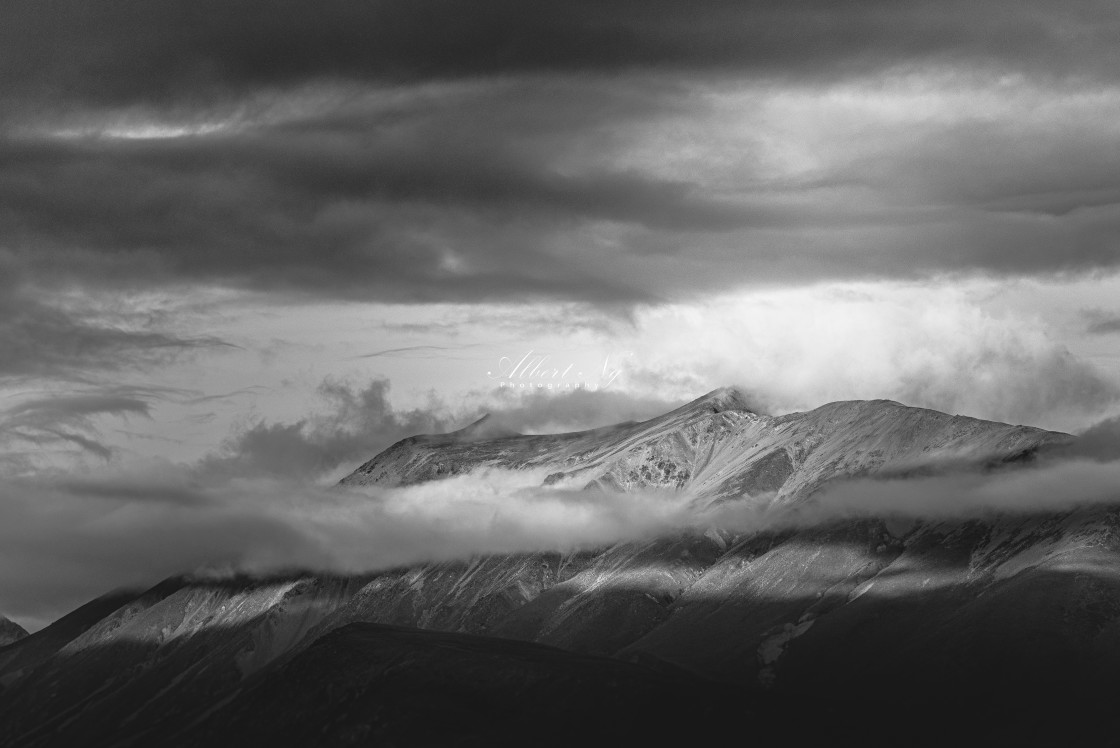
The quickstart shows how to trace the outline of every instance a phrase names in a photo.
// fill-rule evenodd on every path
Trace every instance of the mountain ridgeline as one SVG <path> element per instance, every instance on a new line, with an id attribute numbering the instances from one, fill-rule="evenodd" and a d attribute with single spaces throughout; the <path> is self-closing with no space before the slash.
<path id="1" fill-rule="evenodd" d="M 22 627 L 0 615 L 0 647 L 19 640 L 27 636 L 27 632 Z"/>
<path id="2" fill-rule="evenodd" d="M 951 461 L 1012 460 L 1069 437 L 1035 428 L 1002 424 L 905 406 L 886 400 L 836 402 L 809 412 L 774 417 L 753 413 L 746 398 L 734 388 L 722 388 L 667 414 L 647 421 L 567 434 L 525 436 L 491 431 L 487 417 L 464 429 L 444 435 L 420 436 L 402 440 L 366 463 L 340 482 L 344 485 L 407 485 L 487 467 L 514 469 L 555 468 L 548 480 L 570 479 L 618 490 L 658 487 L 680 488 L 714 500 L 775 493 L 779 502 L 796 501 L 837 477 L 872 474 L 903 466 Z"/>
<path id="3" fill-rule="evenodd" d="M 765 743 L 796 737 L 836 744 L 1023 744 L 1060 740 L 1109 722 L 1120 657 L 1120 518 L 1110 506 L 1069 506 L 1061 511 L 1004 513 L 957 519 L 850 518 L 749 534 L 716 527 L 578 551 L 497 555 L 345 576 L 309 573 L 262 578 L 172 578 L 148 590 L 102 597 L 0 651 L 0 744 L 11 746 L 237 745 L 263 739 L 274 745 L 606 744 L 628 739 L 654 743 L 719 736 L 730 729 Z M 406 486 L 486 468 L 542 470 L 547 482 L 625 492 L 649 487 L 681 489 L 702 506 L 758 501 L 785 508 L 828 499 L 827 485 L 851 477 L 903 479 L 936 471 L 1032 470 L 1032 456 L 1071 441 L 1065 434 L 962 417 L 881 400 L 832 403 L 808 412 L 774 416 L 756 413 L 736 389 L 720 389 L 658 418 L 576 433 L 522 436 L 485 419 L 455 433 L 410 437 L 381 452 L 342 481 L 343 486 Z"/>

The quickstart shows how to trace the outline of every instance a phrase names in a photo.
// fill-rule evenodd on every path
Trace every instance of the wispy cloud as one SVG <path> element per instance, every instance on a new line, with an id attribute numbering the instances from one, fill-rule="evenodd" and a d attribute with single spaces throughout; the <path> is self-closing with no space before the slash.
<path id="1" fill-rule="evenodd" d="M 442 358 L 459 358 L 457 352 L 479 347 L 483 344 L 463 344 L 454 346 L 416 345 L 381 350 L 359 355 L 357 358 L 379 358 L 383 357 L 398 358 L 437 359 Z"/>
<path id="2" fill-rule="evenodd" d="M 126 370 L 168 362 L 191 352 L 228 346 L 225 341 L 210 335 L 186 336 L 162 329 L 152 322 L 148 309 L 136 309 L 130 314 L 108 314 L 104 310 L 75 308 L 50 290 L 36 287 L 24 278 L 20 260 L 0 250 L 0 351 L 0 380 L 26 380 L 44 377 L 82 381 L 104 372 Z"/>
<path id="3" fill-rule="evenodd" d="M 152 402 L 182 393 L 160 387 L 107 386 L 79 391 L 65 391 L 24 398 L 18 403 L 0 411 L 0 445 L 7 447 L 23 442 L 47 448 L 60 445 L 72 445 L 107 462 L 113 455 L 113 449 L 101 441 L 98 420 L 106 416 L 126 419 L 130 417 L 150 418 Z"/>

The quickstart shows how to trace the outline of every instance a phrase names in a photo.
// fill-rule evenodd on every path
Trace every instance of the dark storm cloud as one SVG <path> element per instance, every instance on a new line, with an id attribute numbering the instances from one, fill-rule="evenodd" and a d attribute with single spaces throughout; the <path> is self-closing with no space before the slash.
<path id="1" fill-rule="evenodd" d="M 436 117 L 425 111 L 397 112 L 395 125 L 382 128 L 310 118 L 298 128 L 266 127 L 243 133 L 158 140 L 12 138 L 0 145 L 0 238 L 18 251 L 12 255 L 35 278 L 105 284 L 188 281 L 389 301 L 469 301 L 494 298 L 571 298 L 605 304 L 651 301 L 684 288 L 716 287 L 742 281 L 749 260 L 752 279 L 918 275 L 946 269 L 1037 273 L 1110 267 L 1120 260 L 1120 205 L 1081 203 L 1116 179 L 1120 165 L 1105 133 L 1034 133 L 1017 146 L 1001 145 L 995 134 L 966 127 L 882 146 L 875 154 L 836 165 L 832 178 L 881 197 L 880 205 L 852 204 L 842 195 L 814 198 L 815 185 L 792 189 L 761 186 L 718 198 L 708 186 L 604 167 L 561 174 L 556 140 L 576 147 L 598 128 L 651 114 L 649 102 L 634 103 L 635 112 L 587 110 L 583 118 L 550 124 L 548 108 L 513 124 L 505 120 L 531 92 L 516 90 L 486 95 Z M 665 91 L 662 110 L 679 107 L 678 93 Z M 617 233 L 605 246 L 598 237 L 601 225 Z M 670 265 L 681 259 L 692 266 L 685 274 Z M 579 98 L 569 87 L 557 94 Z M 1030 155 L 1041 143 L 1049 152 Z"/>
<path id="2" fill-rule="evenodd" d="M 1052 73 L 1114 77 L 1120 66 L 1116 48 L 1116 4 L 1102 0 L 1059 3 L 1017 0 L 932 2 L 789 0 L 672 2 L 667 0 L 573 0 L 566 2 L 507 0 L 465 3 L 452 0 L 399 0 L 394 2 L 201 0 L 192 3 L 143 0 L 91 4 L 77 0 L 15 0 L 7 4 L 0 39 L 0 82 L 17 94 L 39 99 L 49 94 L 97 103 L 163 102 L 334 78 L 391 81 L 531 72 L 629 71 L 636 67 L 728 71 L 766 76 L 825 79 L 898 65 L 965 62 Z"/>
<path id="3" fill-rule="evenodd" d="M 40 276 L 76 276 L 86 279 L 189 279 L 273 290 L 289 289 L 402 301 L 461 300 L 506 296 L 573 297 L 600 302 L 650 300 L 650 291 L 595 271 L 570 256 L 586 253 L 593 265 L 594 249 L 573 246 L 571 232 L 598 222 L 633 224 L 657 231 L 728 231 L 756 225 L 782 225 L 791 212 L 712 196 L 700 184 L 663 179 L 629 168 L 562 169 L 562 154 L 573 149 L 602 150 L 610 136 L 601 132 L 682 106 L 677 86 L 519 82 L 456 90 L 391 92 L 357 92 L 358 99 L 283 122 L 206 136 L 143 140 L 12 135 L 0 144 L 0 211 L 6 228 L 0 234 Z"/>
<path id="4" fill-rule="evenodd" d="M 752 131 L 758 100 L 719 108 L 707 94 L 720 87 L 826 92 L 831 84 L 857 81 L 871 96 L 889 75 L 945 75 L 940 87 L 1000 91 L 1035 85 L 1041 103 L 1066 91 L 1107 94 L 1118 83 L 1117 6 L 1103 2 L 548 2 L 128 2 L 96 4 L 59 1 L 11 4 L 0 34 L 0 245 L 37 284 L 76 282 L 88 287 L 185 283 L 395 302 L 572 299 L 614 308 L 751 282 L 911 276 L 950 273 L 1041 274 L 1115 267 L 1120 260 L 1120 164 L 1114 146 L 1115 103 L 1035 117 L 1033 109 L 965 112 L 954 122 L 938 117 L 836 130 L 835 141 L 792 143 L 821 165 L 781 174 L 754 172 L 818 113 L 794 113 L 751 141 L 725 129 Z M 650 124 L 668 122 L 664 145 L 624 158 Z M 161 126 L 179 137 L 130 138 Z M 725 159 L 743 165 L 730 175 L 719 172 Z"/>

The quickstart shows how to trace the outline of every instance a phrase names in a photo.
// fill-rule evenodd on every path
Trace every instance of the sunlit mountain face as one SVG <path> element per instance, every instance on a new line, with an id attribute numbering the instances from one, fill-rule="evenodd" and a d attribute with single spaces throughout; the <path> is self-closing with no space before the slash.
<path id="1" fill-rule="evenodd" d="M 0 31 L 0 744 L 7 746 L 308 745 L 677 744 L 740 734 L 762 742 L 1060 744 L 1089 741 L 1110 724 L 1116 624 L 1113 514 L 1120 484 L 1120 7 L 1107 0 L 636 2 L 628 0 L 372 0 L 6 1 Z"/>

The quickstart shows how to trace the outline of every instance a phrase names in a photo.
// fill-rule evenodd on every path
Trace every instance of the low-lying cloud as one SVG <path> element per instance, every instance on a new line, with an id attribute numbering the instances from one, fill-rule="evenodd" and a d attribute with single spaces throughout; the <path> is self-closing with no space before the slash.
<path id="1" fill-rule="evenodd" d="M 571 487 L 543 487 L 544 472 L 488 471 L 405 488 L 330 489 L 290 479 L 262 478 L 203 482 L 181 466 L 153 465 L 126 473 L 106 470 L 81 478 L 0 481 L 0 583 L 6 615 L 32 624 L 53 618 L 113 587 L 148 585 L 173 574 L 212 569 L 264 572 L 295 568 L 359 572 L 433 560 L 462 558 L 482 554 L 599 546 L 669 531 L 680 524 L 685 503 L 677 493 L 604 494 Z"/>
<path id="2" fill-rule="evenodd" d="M 840 481 L 830 485 L 804 505 L 782 512 L 768 514 L 765 522 L 775 527 L 802 526 L 848 518 L 877 517 L 898 517 L 932 520 L 989 519 L 1000 515 L 1057 512 L 1101 504 L 1120 504 L 1120 463 L 1078 459 L 993 474 L 958 472 L 926 477 Z"/>
<path id="3" fill-rule="evenodd" d="M 152 462 L 128 469 L 106 468 L 78 476 L 46 476 L 0 480 L 0 585 L 5 613 L 34 627 L 114 587 L 149 585 L 167 576 L 194 571 L 240 571 L 259 573 L 296 569 L 357 573 L 437 560 L 465 559 L 476 555 L 604 547 L 619 542 L 716 527 L 736 533 L 782 530 L 860 518 L 989 519 L 999 515 L 1063 511 L 1096 504 L 1120 504 L 1120 450 L 1112 439 L 1117 425 L 1112 421 L 1088 432 L 1084 442 L 1043 454 L 1034 465 L 989 472 L 961 469 L 915 478 L 837 480 L 803 502 L 784 507 L 763 496 L 715 504 L 686 491 L 646 490 L 624 493 L 584 489 L 582 484 L 542 485 L 547 470 L 511 471 L 491 469 L 408 487 L 329 488 L 282 474 L 244 476 L 198 471 L 189 466 Z"/>

